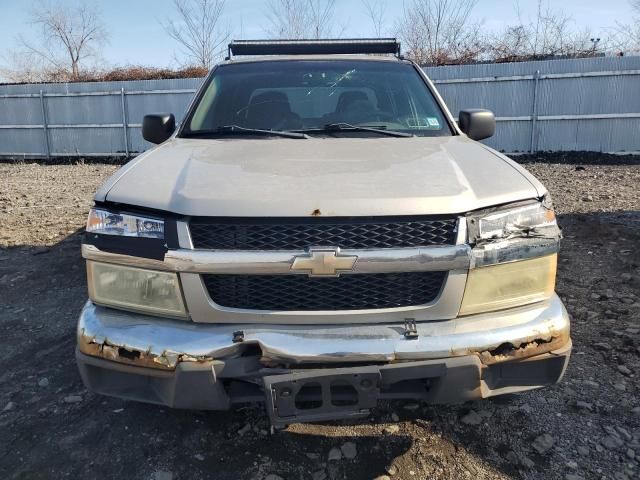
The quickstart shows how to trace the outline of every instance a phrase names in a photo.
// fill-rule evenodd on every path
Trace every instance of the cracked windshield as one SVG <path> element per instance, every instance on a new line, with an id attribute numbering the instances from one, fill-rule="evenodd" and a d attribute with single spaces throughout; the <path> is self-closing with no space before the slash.
<path id="1" fill-rule="evenodd" d="M 284 132 L 301 132 L 311 135 L 342 135 L 375 136 L 381 134 L 391 134 L 395 136 L 431 136 L 450 135 L 451 131 L 425 82 L 413 66 L 366 61 L 279 61 L 275 62 L 250 62 L 222 66 L 214 72 L 191 118 L 187 120 L 182 136 L 226 135 L 233 132 L 246 134 L 256 130 Z"/>

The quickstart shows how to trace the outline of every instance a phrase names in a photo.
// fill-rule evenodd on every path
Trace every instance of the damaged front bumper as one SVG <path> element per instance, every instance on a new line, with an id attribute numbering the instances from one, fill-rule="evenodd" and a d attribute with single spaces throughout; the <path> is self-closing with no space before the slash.
<path id="1" fill-rule="evenodd" d="M 367 374 L 379 379 L 374 395 L 366 398 L 414 398 L 437 403 L 454 402 L 531 389 L 554 383 L 561 378 L 570 355 L 569 318 L 560 299 L 555 295 L 547 301 L 507 310 L 440 321 L 418 322 L 410 336 L 402 324 L 348 325 L 213 325 L 163 319 L 86 304 L 79 319 L 77 357 L 83 379 L 88 388 L 99 393 L 182 408 L 227 409 L 232 403 L 265 400 L 265 385 L 302 385 L 296 379 L 303 371 L 305 379 L 324 388 L 323 377 L 328 390 L 334 380 L 349 385 L 359 378 L 354 369 L 368 368 Z M 277 412 L 277 400 L 267 391 L 268 401 Z M 329 416 L 315 419 L 338 418 L 332 410 Z"/>
<path id="2" fill-rule="evenodd" d="M 80 316 L 77 332 L 79 349 L 83 353 L 113 361 L 147 367 L 174 369 L 179 362 L 201 362 L 230 359 L 246 355 L 247 350 L 256 346 L 263 364 L 291 367 L 302 364 L 381 362 L 393 362 L 476 355 L 486 364 L 543 353 L 566 344 L 569 338 L 569 318 L 559 298 L 555 295 L 547 301 L 502 311 L 467 316 L 445 321 L 416 322 L 417 339 L 406 339 L 404 326 L 396 323 L 368 325 L 357 324 L 347 325 L 214 325 L 164 319 L 97 306 L 88 301 Z"/>

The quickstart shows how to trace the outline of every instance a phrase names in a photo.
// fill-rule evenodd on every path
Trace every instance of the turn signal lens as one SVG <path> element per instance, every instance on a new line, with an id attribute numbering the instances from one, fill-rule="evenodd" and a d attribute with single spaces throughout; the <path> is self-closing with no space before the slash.
<path id="1" fill-rule="evenodd" d="M 554 293 L 557 262 L 557 254 L 537 258 L 470 269 L 468 276 L 461 308 L 460 315 L 466 315 L 503 309 L 524 305 L 548 299 Z"/>
<path id="2" fill-rule="evenodd" d="M 115 213 L 97 208 L 91 208 L 87 221 L 86 228 L 86 232 L 91 233 L 132 237 L 155 238 L 164 239 L 164 220 L 127 214 Z"/>

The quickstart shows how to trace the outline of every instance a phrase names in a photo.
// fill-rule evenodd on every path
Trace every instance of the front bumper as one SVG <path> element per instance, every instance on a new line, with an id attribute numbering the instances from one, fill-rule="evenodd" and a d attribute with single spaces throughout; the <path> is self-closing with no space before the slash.
<path id="1" fill-rule="evenodd" d="M 284 384 L 300 386 L 313 380 L 322 396 L 334 380 L 341 384 L 351 384 L 358 375 L 366 374 L 378 379 L 375 394 L 367 394 L 366 399 L 413 398 L 435 403 L 451 403 L 531 389 L 554 383 L 561 378 L 570 356 L 569 318 L 559 298 L 555 295 L 546 302 L 502 311 L 447 320 L 416 323 L 418 338 L 407 338 L 402 324 L 350 325 L 216 325 L 163 319 L 101 307 L 87 301 L 79 319 L 77 358 L 83 380 L 89 389 L 98 393 L 181 408 L 225 410 L 233 403 L 265 400 L 265 386 Z M 339 418 L 339 414 L 332 410 L 311 419 Z M 267 398 L 273 412 L 278 407 L 270 394 L 279 390 L 275 386 Z M 294 407 L 294 421 L 305 420 Z M 272 421 L 277 424 L 283 420 L 272 416 Z M 350 414 L 362 410 L 350 408 Z M 362 406 L 357 395 L 356 407 Z"/>
<path id="2" fill-rule="evenodd" d="M 139 366 L 173 369 L 181 362 L 198 362 L 229 359 L 243 355 L 250 348 L 258 348 L 263 360 L 272 364 L 298 365 L 306 363 L 391 362 L 445 358 L 476 354 L 486 364 L 543 353 L 566 344 L 569 337 L 569 318 L 559 298 L 555 295 L 548 301 L 502 311 L 468 316 L 444 321 L 417 322 L 417 339 L 405 339 L 403 325 L 397 323 L 366 325 L 359 324 L 341 325 L 204 324 L 177 320 L 171 320 L 96 306 L 91 302 L 87 302 L 80 316 L 77 330 L 79 350 L 86 354 L 124 363 L 132 363 Z"/>

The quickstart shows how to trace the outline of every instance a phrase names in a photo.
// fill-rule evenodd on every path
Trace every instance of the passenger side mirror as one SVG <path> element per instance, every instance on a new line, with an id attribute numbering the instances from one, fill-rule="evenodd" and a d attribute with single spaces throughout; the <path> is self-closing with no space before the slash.
<path id="1" fill-rule="evenodd" d="M 491 111 L 483 109 L 468 109 L 459 111 L 458 124 L 461 130 L 470 138 L 474 140 L 480 140 L 494 136 L 496 124 L 494 115 Z"/>
<path id="2" fill-rule="evenodd" d="M 145 115 L 143 119 L 142 132 L 143 138 L 149 142 L 156 144 L 160 144 L 169 138 L 173 133 L 176 128 L 174 114 L 164 113 L 162 114 L 153 114 Z"/>

